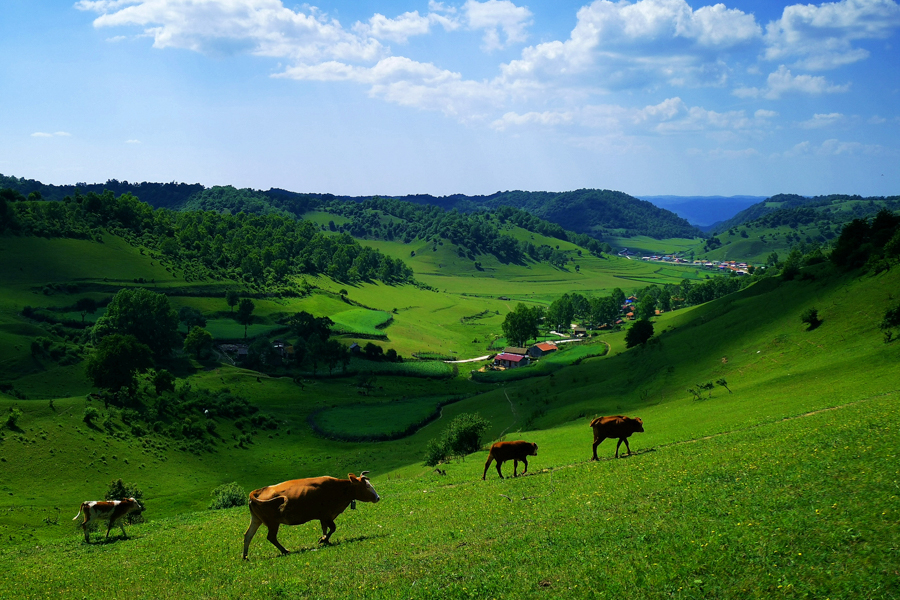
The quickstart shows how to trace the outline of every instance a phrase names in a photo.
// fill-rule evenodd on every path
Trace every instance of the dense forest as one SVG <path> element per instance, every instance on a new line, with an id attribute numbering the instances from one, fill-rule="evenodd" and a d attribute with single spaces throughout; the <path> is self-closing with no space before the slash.
<path id="1" fill-rule="evenodd" d="M 373 249 L 362 246 L 349 235 L 327 235 L 312 223 L 276 214 L 260 215 L 241 213 L 234 215 L 208 211 L 174 211 L 162 208 L 155 209 L 128 193 L 116 197 L 112 191 L 80 193 L 76 192 L 60 201 L 29 200 L 17 192 L 8 188 L 0 191 L 0 233 L 8 231 L 14 234 L 100 240 L 102 228 L 125 239 L 135 246 L 149 249 L 151 258 L 159 261 L 169 269 L 182 271 L 186 280 L 224 279 L 241 280 L 250 285 L 271 287 L 287 284 L 289 275 L 306 274 L 325 274 L 339 281 L 380 280 L 387 283 L 413 282 L 413 272 L 401 260 L 388 257 Z"/>
<path id="2" fill-rule="evenodd" d="M 424 206 L 436 206 L 442 209 L 467 214 L 510 207 L 558 225 L 564 230 L 589 236 L 602 241 L 606 233 L 621 236 L 645 235 L 659 239 L 674 237 L 703 237 L 702 232 L 671 212 L 623 193 L 609 190 L 584 189 L 566 192 L 541 192 L 509 191 L 481 196 L 454 195 L 439 197 L 428 195 L 410 195 L 391 199 Z M 0 175 L 0 188 L 9 188 L 27 197 L 33 193 L 46 200 L 61 200 L 76 193 L 112 191 L 116 195 L 131 193 L 156 208 L 196 208 L 227 199 L 217 197 L 231 195 L 224 186 L 208 189 L 199 184 L 153 183 L 130 183 L 126 181 L 110 180 L 103 184 L 79 183 L 73 186 L 55 186 L 28 179 Z M 254 191 L 256 201 L 250 202 L 245 212 L 283 211 L 297 216 L 326 204 L 341 203 L 365 203 L 379 197 L 357 197 L 299 193 L 274 188 L 267 191 Z M 272 208 L 267 208 L 255 202 L 270 204 Z"/>
<path id="3" fill-rule="evenodd" d="M 817 224 L 821 230 L 838 229 L 844 224 L 856 219 L 871 217 L 882 209 L 893 211 L 900 211 L 900 196 L 878 197 L 863 197 L 856 195 L 834 195 L 807 197 L 791 194 L 779 194 L 748 208 L 716 227 L 716 232 L 722 232 L 741 225 L 750 227 L 773 228 L 785 225 L 793 229 L 803 225 Z"/>

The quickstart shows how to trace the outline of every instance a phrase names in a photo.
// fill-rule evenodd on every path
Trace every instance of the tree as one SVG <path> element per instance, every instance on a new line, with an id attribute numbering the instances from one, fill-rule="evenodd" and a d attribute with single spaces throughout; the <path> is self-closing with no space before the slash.
<path id="1" fill-rule="evenodd" d="M 334 323 L 329 317 L 315 317 L 310 312 L 302 311 L 291 316 L 288 323 L 294 333 L 301 339 L 308 340 L 314 333 L 324 340 L 330 337 L 331 327 Z"/>
<path id="2" fill-rule="evenodd" d="M 227 305 L 231 308 L 231 312 L 234 313 L 234 307 L 239 304 L 240 298 L 239 293 L 233 290 L 227 290 L 225 296 Z"/>
<path id="3" fill-rule="evenodd" d="M 575 315 L 575 306 L 572 300 L 568 294 L 564 294 L 563 296 L 553 301 L 547 311 L 546 317 L 549 326 L 551 326 L 555 329 L 561 329 L 568 330 Z"/>
<path id="4" fill-rule="evenodd" d="M 252 314 L 255 308 L 254 302 L 247 298 L 243 298 L 238 305 L 238 310 L 235 319 L 238 323 L 245 325 L 245 333 L 244 338 L 247 338 L 247 326 L 252 323 L 253 319 Z"/>
<path id="5" fill-rule="evenodd" d="M 207 354 L 211 350 L 213 342 L 213 337 L 211 333 L 199 326 L 194 326 L 186 336 L 183 348 L 185 352 L 193 354 L 198 359 Z"/>
<path id="6" fill-rule="evenodd" d="M 632 326 L 628 330 L 625 336 L 626 348 L 631 348 L 645 343 L 653 336 L 654 330 L 652 323 L 647 320 L 642 319 L 634 322 Z"/>
<path id="7" fill-rule="evenodd" d="M 152 374 L 150 381 L 157 395 L 160 395 L 165 392 L 170 392 L 174 391 L 176 378 L 168 371 L 164 369 L 160 369 Z"/>
<path id="8" fill-rule="evenodd" d="M 637 318 L 644 320 L 648 320 L 654 316 L 655 317 L 656 301 L 651 294 L 644 295 L 637 308 Z"/>
<path id="9" fill-rule="evenodd" d="M 109 483 L 108 488 L 105 494 L 105 500 L 109 501 L 114 500 L 123 500 L 129 498 L 133 498 L 139 501 L 143 507 L 143 491 L 134 484 L 125 484 L 121 478 Z M 132 524 L 145 522 L 142 516 L 142 511 L 136 511 L 130 513 L 123 517 L 126 523 Z"/>
<path id="10" fill-rule="evenodd" d="M 105 337 L 85 362 L 87 376 L 92 379 L 95 386 L 115 391 L 124 387 L 131 391 L 135 389 L 135 376 L 153 366 L 151 349 L 145 344 L 140 343 L 134 335 L 111 334 Z"/>
<path id="11" fill-rule="evenodd" d="M 82 325 L 84 325 L 86 314 L 94 314 L 98 308 L 97 302 L 93 298 L 85 297 L 78 300 L 75 305 L 75 309 L 81 313 L 82 321 Z"/>
<path id="12" fill-rule="evenodd" d="M 507 314 L 502 325 L 503 332 L 509 343 L 514 346 L 524 346 L 529 339 L 538 337 L 538 323 L 543 311 L 538 307 L 530 308 L 520 302 L 513 311 Z"/>
<path id="13" fill-rule="evenodd" d="M 93 330 L 95 341 L 111 333 L 134 336 L 138 342 L 147 346 L 155 356 L 162 356 L 170 352 L 178 339 L 177 331 L 178 317 L 165 295 L 141 288 L 120 290 L 108 305 L 106 314 L 97 321 Z"/>
<path id="14" fill-rule="evenodd" d="M 178 313 L 178 317 L 180 322 L 184 323 L 189 331 L 196 327 L 204 328 L 206 325 L 206 319 L 200 311 L 192 307 L 186 306 L 182 306 Z"/>

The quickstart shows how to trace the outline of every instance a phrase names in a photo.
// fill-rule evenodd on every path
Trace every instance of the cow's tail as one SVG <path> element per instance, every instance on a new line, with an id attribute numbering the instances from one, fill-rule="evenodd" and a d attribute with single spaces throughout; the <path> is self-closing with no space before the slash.
<path id="1" fill-rule="evenodd" d="M 73 520 L 77 520 L 82 514 L 84 510 L 84 504 L 82 504 L 79 508 L 78 512 L 73 519 Z"/>

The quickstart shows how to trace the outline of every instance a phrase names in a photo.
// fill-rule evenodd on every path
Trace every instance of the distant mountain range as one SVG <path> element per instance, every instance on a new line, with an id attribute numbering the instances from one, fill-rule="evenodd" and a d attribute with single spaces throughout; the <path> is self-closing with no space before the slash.
<path id="1" fill-rule="evenodd" d="M 650 202 L 656 206 L 670 210 L 686 220 L 691 224 L 707 232 L 715 229 L 717 224 L 727 221 L 742 211 L 756 204 L 764 202 L 768 197 L 762 196 L 749 196 L 745 195 L 731 196 L 685 196 L 663 195 L 661 196 L 639 196 L 640 199 Z"/>

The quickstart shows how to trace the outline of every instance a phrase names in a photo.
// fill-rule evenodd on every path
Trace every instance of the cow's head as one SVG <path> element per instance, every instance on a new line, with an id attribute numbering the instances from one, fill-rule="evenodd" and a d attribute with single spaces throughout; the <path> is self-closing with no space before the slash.
<path id="1" fill-rule="evenodd" d="M 368 471 L 363 471 L 360 477 L 356 477 L 355 474 L 349 474 L 348 476 L 354 491 L 354 499 L 360 501 L 377 503 L 380 499 L 380 497 L 371 484 L 367 475 Z"/>
<path id="2" fill-rule="evenodd" d="M 533 456 L 537 456 L 538 445 L 535 443 L 531 443 L 532 448 L 529 454 Z"/>
<path id="3" fill-rule="evenodd" d="M 628 418 L 629 421 L 631 421 L 632 427 L 634 432 L 644 432 L 642 420 L 639 418 Z"/>

